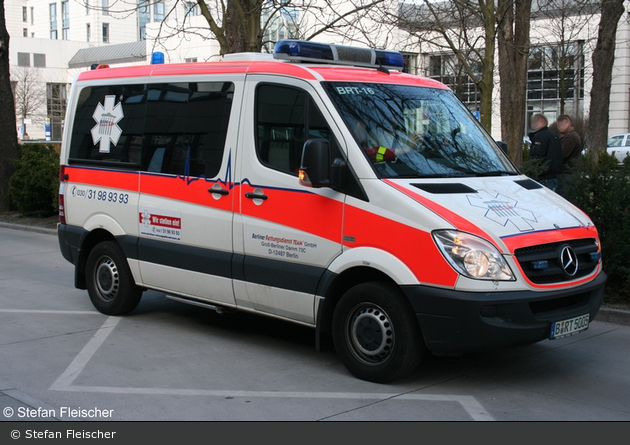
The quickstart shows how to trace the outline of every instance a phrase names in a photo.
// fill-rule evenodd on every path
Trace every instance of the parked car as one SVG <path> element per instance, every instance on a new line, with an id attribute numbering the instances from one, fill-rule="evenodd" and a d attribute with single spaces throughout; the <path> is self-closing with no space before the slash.
<path id="1" fill-rule="evenodd" d="M 619 163 L 623 163 L 624 159 L 628 154 L 630 150 L 630 133 L 624 133 L 611 136 L 607 139 L 607 152 L 610 154 L 615 156 L 619 162 Z"/>

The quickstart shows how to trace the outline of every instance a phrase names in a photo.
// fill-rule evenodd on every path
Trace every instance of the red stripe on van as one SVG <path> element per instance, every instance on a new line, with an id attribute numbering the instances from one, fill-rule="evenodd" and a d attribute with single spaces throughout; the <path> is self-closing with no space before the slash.
<path id="1" fill-rule="evenodd" d="M 186 76 L 202 74 L 244 74 L 247 70 L 248 66 L 250 62 L 230 63 L 225 63 L 209 62 L 207 63 L 173 64 L 155 65 L 144 65 L 125 67 L 118 67 L 86 71 L 79 74 L 78 81 L 85 81 L 92 80 L 133 78 L 153 76 L 171 76 L 173 75 Z"/>
<path id="2" fill-rule="evenodd" d="M 350 68 L 339 66 L 334 66 L 320 65 L 318 66 L 310 66 L 311 69 L 321 75 L 325 81 L 356 81 L 372 83 L 383 83 L 420 86 L 441 89 L 448 89 L 448 87 L 441 83 L 432 79 L 424 78 L 395 71 L 392 71 L 388 74 L 378 70 L 370 69 Z"/>
<path id="3" fill-rule="evenodd" d="M 213 195 L 209 190 L 217 181 L 209 181 L 204 178 L 142 174 L 135 172 L 127 172 L 81 167 L 65 166 L 64 172 L 68 175 L 68 182 L 83 184 L 142 193 L 194 204 L 208 206 L 227 211 L 232 211 L 232 189 L 229 195 L 215 199 Z M 229 190 L 230 184 L 221 184 L 223 189 Z"/>
<path id="4" fill-rule="evenodd" d="M 78 81 L 147 77 L 172 76 L 187 76 L 205 74 L 228 74 L 265 73 L 291 76 L 311 80 L 315 80 L 313 73 L 302 66 L 288 63 L 256 61 L 227 61 L 217 62 L 170 64 L 162 64 L 107 68 L 82 72 L 78 77 Z M 356 80 L 360 76 L 354 76 Z"/>
<path id="5" fill-rule="evenodd" d="M 502 241 L 506 244 L 511 254 L 518 248 L 564 241 L 569 240 L 589 238 L 599 239 L 597 229 L 593 226 L 587 227 L 579 227 L 563 229 L 558 229 L 520 234 L 502 238 Z"/>
<path id="6" fill-rule="evenodd" d="M 315 193 L 292 190 L 253 186 L 248 183 L 240 184 L 241 205 L 241 214 L 264 220 L 270 223 L 286 226 L 318 236 L 337 243 L 341 243 L 341 226 L 343 214 L 343 202 L 332 199 Z M 268 197 L 260 205 L 256 204 L 255 200 L 245 197 L 245 193 L 252 193 L 256 188 L 261 188 L 261 193 Z"/>
<path id="7" fill-rule="evenodd" d="M 310 80 L 317 80 L 311 71 L 300 65 L 288 63 L 281 63 L 277 62 L 261 62 L 251 63 L 247 71 L 248 74 L 262 73 L 277 74 L 295 77 Z"/>
<path id="8" fill-rule="evenodd" d="M 169 176 L 146 174 L 141 174 L 140 183 L 140 193 L 148 195 L 153 195 L 168 199 L 206 206 L 232 212 L 232 198 L 234 191 L 230 189 L 230 184 L 219 183 L 224 190 L 231 190 L 229 195 L 219 197 L 219 199 L 215 199 L 212 193 L 209 190 L 218 182 L 215 180 L 209 181 L 204 178 L 176 176 Z"/>
<path id="9" fill-rule="evenodd" d="M 406 264 L 421 283 L 449 287 L 453 287 L 456 283 L 458 276 L 457 272 L 449 265 L 435 244 L 430 233 L 395 221 L 347 204 L 344 216 L 344 237 L 351 237 L 355 240 L 351 242 L 345 241 L 344 244 L 349 247 L 370 247 L 388 252 Z"/>
<path id="10" fill-rule="evenodd" d="M 139 172 L 126 172 L 93 168 L 65 166 L 64 171 L 68 176 L 67 181 L 73 183 L 78 183 L 109 188 L 126 190 L 132 192 L 137 192 L 138 188 Z"/>
<path id="11" fill-rule="evenodd" d="M 348 248 L 369 247 L 390 253 L 408 266 L 420 282 L 449 287 L 455 286 L 458 275 L 448 264 L 433 241 L 431 234 L 351 205 L 344 206 L 343 202 L 313 193 L 291 190 L 260 187 L 261 193 L 268 197 L 258 205 L 251 199 L 244 197 L 244 193 L 252 193 L 257 188 L 246 183 L 240 185 L 242 198 L 241 211 L 245 215 L 261 219 L 269 223 L 290 227 L 341 244 L 341 227 L 343 223 L 343 235 L 354 240 L 342 242 Z M 306 207 L 309 212 L 302 212 Z"/>

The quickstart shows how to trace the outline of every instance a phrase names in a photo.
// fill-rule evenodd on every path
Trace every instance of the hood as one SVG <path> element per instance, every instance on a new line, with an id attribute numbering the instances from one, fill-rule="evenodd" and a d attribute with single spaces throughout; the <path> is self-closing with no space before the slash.
<path id="1" fill-rule="evenodd" d="M 440 216 L 458 230 L 475 234 L 494 242 L 502 251 L 513 253 L 515 248 L 577 238 L 597 238 L 597 233 L 589 217 L 579 209 L 555 193 L 525 176 L 502 176 L 482 178 L 476 177 L 464 178 L 385 180 L 389 184 L 414 199 Z"/>

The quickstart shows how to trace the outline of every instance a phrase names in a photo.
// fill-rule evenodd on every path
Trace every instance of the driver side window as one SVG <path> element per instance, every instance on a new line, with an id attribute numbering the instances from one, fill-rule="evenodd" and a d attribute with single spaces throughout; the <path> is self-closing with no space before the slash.
<path id="1" fill-rule="evenodd" d="M 273 84 L 263 84 L 257 87 L 256 96 L 256 144 L 257 156 L 261 163 L 273 169 L 297 176 L 300 165 L 303 146 L 306 140 L 313 138 L 324 138 L 329 140 L 334 146 L 332 133 L 320 111 L 307 93 L 297 88 Z"/>

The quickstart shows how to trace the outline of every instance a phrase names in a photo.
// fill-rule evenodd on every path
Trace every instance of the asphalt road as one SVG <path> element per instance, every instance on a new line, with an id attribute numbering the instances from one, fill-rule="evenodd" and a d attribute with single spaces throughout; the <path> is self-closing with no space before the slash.
<path id="1" fill-rule="evenodd" d="M 518 348 L 450 358 L 426 356 L 416 374 L 387 386 L 362 381 L 350 376 L 333 351 L 316 352 L 313 334 L 310 329 L 267 318 L 241 313 L 223 316 L 208 310 L 172 302 L 156 291 L 146 292 L 137 310 L 125 317 L 108 317 L 95 311 L 85 291 L 73 288 L 73 266 L 61 257 L 55 235 L 0 226 L 0 420 L 13 422 L 57 420 L 84 421 L 513 421 L 630 421 L 630 326 L 594 320 L 588 330 L 572 337 Z"/>

